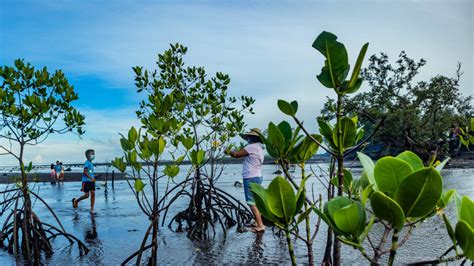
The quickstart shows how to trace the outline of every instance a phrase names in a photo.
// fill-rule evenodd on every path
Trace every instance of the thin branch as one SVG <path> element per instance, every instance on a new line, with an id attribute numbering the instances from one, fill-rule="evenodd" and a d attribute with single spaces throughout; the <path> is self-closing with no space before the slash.
<path id="1" fill-rule="evenodd" d="M 312 141 L 319 145 L 319 147 L 320 147 L 324 150 L 330 154 L 335 157 L 337 157 L 337 154 L 329 149 L 316 139 L 303 127 L 303 123 L 297 118 L 294 115 L 293 118 L 294 120 L 307 136 Z"/>

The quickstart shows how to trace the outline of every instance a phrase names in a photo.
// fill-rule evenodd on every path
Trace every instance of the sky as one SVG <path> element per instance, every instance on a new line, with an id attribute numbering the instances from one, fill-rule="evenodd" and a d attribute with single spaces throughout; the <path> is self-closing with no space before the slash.
<path id="1" fill-rule="evenodd" d="M 324 62 L 322 56 L 310 46 L 318 34 L 325 30 L 337 35 L 348 51 L 349 60 L 353 64 L 362 45 L 366 42 L 370 43 L 367 56 L 385 51 L 393 61 L 403 49 L 411 58 L 428 60 L 421 70 L 417 80 L 427 80 L 438 74 L 454 76 L 457 62 L 462 62 L 461 92 L 466 96 L 474 94 L 474 0 L 437 1 L 419 0 L 366 1 L 340 1 L 154 1 L 134 0 L 94 1 L 54 0 L 48 1 L 0 0 L 0 65 L 12 65 L 15 58 L 23 58 L 37 67 L 47 66 L 49 70 L 62 69 L 80 97 L 73 105 L 86 115 L 86 133 L 81 139 L 74 135 L 51 135 L 45 143 L 28 149 L 25 159 L 41 164 L 60 160 L 66 163 L 84 162 L 83 150 L 94 147 L 98 162 L 109 161 L 121 153 L 118 134 L 126 132 L 130 127 L 139 125 L 135 115 L 140 97 L 134 86 L 132 66 L 143 66 L 149 69 L 156 69 L 157 54 L 167 49 L 170 43 L 182 43 L 189 48 L 184 61 L 189 65 L 204 66 L 209 74 L 221 71 L 231 75 L 230 93 L 234 96 L 247 95 L 255 98 L 255 115 L 246 117 L 248 128 L 257 127 L 265 129 L 270 121 L 279 122 L 287 118 L 276 108 L 277 99 L 296 100 L 300 103 L 298 115 L 310 129 L 315 129 L 315 120 L 327 97 L 334 97 L 333 93 L 318 82 L 316 78 Z M 12 158 L 0 155 L 0 165 L 15 164 Z M 368 90 L 363 84 L 361 91 Z"/>

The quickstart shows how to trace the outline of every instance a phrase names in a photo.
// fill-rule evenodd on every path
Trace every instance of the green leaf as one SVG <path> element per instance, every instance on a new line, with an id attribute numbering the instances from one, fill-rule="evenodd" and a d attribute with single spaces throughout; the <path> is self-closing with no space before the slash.
<path id="1" fill-rule="evenodd" d="M 158 155 L 161 155 L 164 151 L 166 143 L 163 137 L 164 136 L 160 136 L 158 139 Z"/>
<path id="2" fill-rule="evenodd" d="M 362 194 L 361 201 L 364 207 L 366 206 L 366 203 L 367 201 L 371 196 L 374 191 L 373 186 L 375 185 L 371 184 L 370 184 L 363 190 Z"/>
<path id="3" fill-rule="evenodd" d="M 424 168 L 414 172 L 405 178 L 401 183 L 395 195 L 395 199 L 403 209 L 406 217 L 412 217 L 414 218 L 423 217 L 431 213 L 436 206 L 442 194 L 442 177 L 434 168 L 430 167 L 428 168 Z"/>
<path id="4" fill-rule="evenodd" d="M 294 112 L 295 115 L 298 109 L 298 102 L 296 101 L 292 101 L 290 104 Z"/>
<path id="5" fill-rule="evenodd" d="M 267 198 L 269 209 L 273 215 L 284 219 L 287 224 L 291 222 L 295 214 L 296 206 L 296 200 L 294 192 L 292 187 L 287 180 L 280 176 L 278 176 L 271 182 L 267 190 Z"/>
<path id="6" fill-rule="evenodd" d="M 459 218 L 461 216 L 462 200 L 461 196 L 457 192 L 454 194 L 454 198 L 456 209 L 456 211 Z"/>
<path id="7" fill-rule="evenodd" d="M 455 231 L 456 240 L 463 251 L 464 256 L 473 261 L 474 261 L 474 233 L 473 229 L 469 225 L 469 224 L 462 220 L 461 220 L 457 223 Z"/>
<path id="8" fill-rule="evenodd" d="M 286 144 L 290 142 L 292 140 L 293 134 L 290 124 L 286 121 L 283 121 L 279 123 L 277 127 L 278 127 L 279 130 L 283 135 L 285 139 L 285 143 L 283 144 Z"/>
<path id="9" fill-rule="evenodd" d="M 336 226 L 331 218 L 330 218 L 323 212 L 317 208 L 315 207 L 312 208 L 321 219 L 334 231 L 342 234 Z"/>
<path id="10" fill-rule="evenodd" d="M 359 128 L 361 129 L 358 129 L 356 138 L 355 142 L 356 144 L 360 142 L 361 141 L 363 137 L 365 132 L 363 128 Z"/>
<path id="11" fill-rule="evenodd" d="M 121 146 L 124 151 L 128 151 L 132 149 L 133 147 L 131 143 L 125 138 L 121 138 L 120 140 Z"/>
<path id="12" fill-rule="evenodd" d="M 306 136 L 302 141 L 291 150 L 290 159 L 291 162 L 298 163 L 303 163 L 310 159 L 317 151 L 319 147 L 319 145 L 313 141 L 310 137 Z M 321 144 L 322 140 L 322 136 L 314 134 L 310 135 L 315 139 L 318 140 Z"/>
<path id="13" fill-rule="evenodd" d="M 360 162 L 361 163 L 364 170 L 365 176 L 366 176 L 369 183 L 373 185 L 373 188 L 376 192 L 378 189 L 375 179 L 374 172 L 374 167 L 375 169 L 374 163 L 370 157 L 362 153 L 358 152 L 357 153 L 358 157 Z"/>
<path id="14" fill-rule="evenodd" d="M 323 79 L 324 81 L 323 85 L 327 86 L 326 81 L 328 78 L 328 74 L 330 75 L 332 88 L 336 88 L 338 84 L 341 84 L 345 79 L 348 73 L 349 68 L 347 51 L 342 43 L 336 41 L 337 37 L 333 34 L 328 32 L 323 31 L 316 39 L 313 43 L 313 47 L 323 54 L 326 58 L 325 65 L 322 70 L 321 74 L 318 77 L 319 80 Z"/>
<path id="15" fill-rule="evenodd" d="M 372 194 L 371 199 L 371 205 L 374 212 L 377 217 L 387 221 L 395 227 L 401 229 L 405 222 L 405 216 L 403 211 L 399 204 L 392 199 L 381 192 L 376 191 Z"/>
<path id="16" fill-rule="evenodd" d="M 462 197 L 461 205 L 461 209 L 459 217 L 460 220 L 464 220 L 470 227 L 474 227 L 474 202 L 469 199 L 469 197 L 465 196 Z"/>
<path id="17" fill-rule="evenodd" d="M 138 193 L 142 191 L 144 189 L 145 185 L 142 181 L 141 179 L 135 179 L 134 187 L 136 192 Z"/>
<path id="18" fill-rule="evenodd" d="M 345 94 L 351 94 L 357 92 L 362 84 L 363 80 L 362 78 L 358 78 L 355 83 L 352 87 L 349 87 L 344 88 L 342 92 Z M 345 86 L 349 86 L 348 85 L 348 82 L 345 82 L 347 85 Z"/>
<path id="19" fill-rule="evenodd" d="M 259 184 L 255 183 L 251 183 L 250 185 L 250 189 L 253 194 L 255 203 L 257 208 L 264 218 L 265 218 L 270 221 L 275 222 L 276 218 L 272 215 L 268 207 L 267 198 L 267 193 L 265 189 Z"/>
<path id="20" fill-rule="evenodd" d="M 190 153 L 191 161 L 193 165 L 198 166 L 202 164 L 204 160 L 205 156 L 205 152 L 203 150 L 195 151 L 197 150 L 192 150 Z"/>
<path id="21" fill-rule="evenodd" d="M 446 159 L 442 161 L 439 165 L 437 165 L 435 169 L 439 172 L 441 172 L 443 168 L 444 168 L 451 158 L 449 157 L 446 158 Z"/>
<path id="22" fill-rule="evenodd" d="M 455 189 L 450 189 L 452 190 L 445 191 L 443 190 L 441 197 L 438 203 L 438 206 L 441 208 L 446 208 L 449 203 L 452 199 L 453 196 L 456 191 Z"/>
<path id="23" fill-rule="evenodd" d="M 397 190 L 400 184 L 407 176 L 413 172 L 413 168 L 406 162 L 400 159 L 395 158 L 390 156 L 386 156 L 378 160 L 374 168 L 374 174 L 378 189 L 383 192 L 387 194 L 388 196 L 393 197 Z"/>
<path id="24" fill-rule="evenodd" d="M 313 210 L 312 208 L 308 208 L 308 209 L 298 216 L 296 223 L 296 225 L 300 224 L 302 222 L 310 215 Z"/>
<path id="25" fill-rule="evenodd" d="M 357 80 L 358 80 L 361 68 L 365 55 L 369 45 L 369 43 L 365 43 L 362 47 L 359 53 L 356 63 L 355 63 L 351 77 L 351 78 L 349 81 L 348 87 L 350 88 L 354 86 L 355 85 Z"/>
<path id="26" fill-rule="evenodd" d="M 343 117 L 340 122 L 341 123 L 342 141 L 343 148 L 347 148 L 352 146 L 355 144 L 355 140 L 357 135 L 356 126 L 353 120 L 347 117 Z M 333 131 L 333 141 L 336 145 L 337 146 L 339 134 L 338 128 L 338 124 L 336 124 L 335 128 Z"/>
<path id="27" fill-rule="evenodd" d="M 457 246 L 456 241 L 455 233 L 453 228 L 451 224 L 445 214 L 443 212 L 442 216 L 444 223 L 445 223 L 448 234 L 453 243 L 454 248 L 455 247 Z"/>
<path id="28" fill-rule="evenodd" d="M 359 212 L 356 204 L 352 203 L 335 211 L 333 216 L 334 222 L 339 229 L 343 232 L 347 234 L 350 234 L 355 235 L 355 234 L 357 230 L 357 222 L 355 222 L 359 220 Z"/>
<path id="29" fill-rule="evenodd" d="M 400 159 L 406 162 L 412 166 L 413 170 L 418 170 L 424 167 L 423 161 L 414 153 L 410 151 L 405 151 L 401 153 L 400 153 L 396 158 Z"/>
<path id="30" fill-rule="evenodd" d="M 329 221 L 330 219 L 330 224 L 334 226 L 334 227 L 338 229 L 336 230 L 342 232 L 336 224 L 334 219 L 334 215 L 336 211 L 349 205 L 353 203 L 352 202 L 351 200 L 345 197 L 340 196 L 332 199 L 324 204 L 323 212 L 328 218 Z"/>
<path id="31" fill-rule="evenodd" d="M 163 171 L 164 174 L 172 178 L 178 175 L 180 168 L 178 166 L 172 165 L 167 165 Z"/>
<path id="32" fill-rule="evenodd" d="M 123 158 L 117 157 L 112 161 L 112 165 L 116 168 L 121 172 L 124 173 L 126 169 L 126 166 L 123 160 Z"/>
<path id="33" fill-rule="evenodd" d="M 294 116 L 295 114 L 295 110 L 293 110 L 293 108 L 291 104 L 283 100 L 279 99 L 277 103 L 279 109 L 285 114 L 290 116 Z"/>
<path id="34" fill-rule="evenodd" d="M 284 154 L 283 153 L 286 141 L 284 136 L 280 130 L 274 123 L 270 122 L 268 128 L 268 135 L 267 140 L 270 145 L 275 149 L 278 155 Z"/>
<path id="35" fill-rule="evenodd" d="M 337 149 L 337 147 L 333 140 L 333 129 L 330 124 L 322 119 L 318 119 L 319 130 L 322 135 L 323 135 L 325 139 L 333 149 Z"/>
<path id="36" fill-rule="evenodd" d="M 312 47 L 319 51 L 322 54 L 326 57 L 327 57 L 326 51 L 327 53 L 326 45 L 327 47 L 328 43 L 332 43 L 336 41 L 337 40 L 337 36 L 332 33 L 324 31 L 315 39 L 315 40 L 312 45 Z"/>
<path id="37" fill-rule="evenodd" d="M 193 147 L 194 143 L 194 138 L 190 137 L 185 137 L 187 138 L 181 138 L 181 142 L 185 148 L 186 150 L 190 150 Z"/>
<path id="38" fill-rule="evenodd" d="M 336 225 L 341 231 L 354 236 L 354 237 L 358 237 L 362 232 L 365 225 L 365 212 L 363 212 L 363 223 L 361 223 L 361 219 L 359 211 L 358 203 L 353 203 L 349 205 L 341 208 L 335 211 L 333 217 Z"/>
<path id="39" fill-rule="evenodd" d="M 138 138 L 138 134 L 137 130 L 133 127 L 129 130 L 128 136 L 128 140 L 132 143 L 135 143 L 136 142 Z"/>

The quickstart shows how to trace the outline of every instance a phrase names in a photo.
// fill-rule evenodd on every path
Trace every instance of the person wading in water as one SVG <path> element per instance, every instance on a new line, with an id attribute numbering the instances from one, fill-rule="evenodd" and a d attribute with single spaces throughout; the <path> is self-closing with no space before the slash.
<path id="1" fill-rule="evenodd" d="M 264 232 L 265 227 L 262 221 L 261 215 L 255 204 L 253 195 L 250 189 L 250 184 L 253 183 L 261 184 L 263 179 L 262 176 L 262 165 L 264 161 L 264 151 L 262 145 L 262 141 L 259 135 L 262 132 L 257 128 L 252 128 L 249 132 L 239 135 L 249 143 L 243 148 L 237 151 L 228 149 L 226 153 L 232 157 L 237 158 L 243 158 L 243 163 L 242 174 L 245 197 L 246 201 L 250 208 L 254 216 L 256 223 L 251 229 L 252 232 Z"/>

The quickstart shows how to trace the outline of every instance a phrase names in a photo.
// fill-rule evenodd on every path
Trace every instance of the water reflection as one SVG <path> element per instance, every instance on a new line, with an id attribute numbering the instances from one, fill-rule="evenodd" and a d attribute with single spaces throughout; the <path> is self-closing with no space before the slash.
<path id="1" fill-rule="evenodd" d="M 262 240 L 265 233 L 265 231 L 262 231 L 255 233 L 255 240 L 252 244 L 248 249 L 248 253 L 247 260 L 246 264 L 252 264 L 250 265 L 257 264 L 264 264 L 263 258 L 264 259 L 263 253 L 264 255 L 264 249 L 263 247 L 264 245 Z"/>
<path id="2" fill-rule="evenodd" d="M 95 214 L 91 214 L 90 216 L 91 220 L 91 224 L 89 228 L 86 227 L 85 234 L 85 238 L 86 242 L 90 243 L 94 243 L 97 238 L 98 234 L 97 233 L 97 227 L 95 218 Z"/>
<path id="3" fill-rule="evenodd" d="M 90 260 L 95 262 L 96 263 L 100 263 L 104 259 L 104 253 L 103 246 L 102 242 L 98 236 L 96 218 L 96 214 L 91 214 L 89 215 L 90 219 L 90 224 L 86 226 L 84 226 L 84 238 L 90 250 L 88 255 L 90 258 Z"/>

